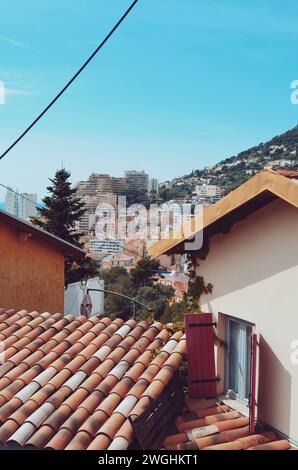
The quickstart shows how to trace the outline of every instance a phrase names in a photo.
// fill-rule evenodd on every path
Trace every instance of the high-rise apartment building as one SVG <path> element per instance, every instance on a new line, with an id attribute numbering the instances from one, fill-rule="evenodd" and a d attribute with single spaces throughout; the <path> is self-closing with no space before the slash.
<path id="1" fill-rule="evenodd" d="M 128 191 L 137 192 L 148 192 L 148 190 L 149 176 L 143 171 L 130 170 L 125 172 L 126 181 L 127 185 L 127 189 Z"/>
<path id="2" fill-rule="evenodd" d="M 19 195 L 10 188 L 8 188 L 6 193 L 5 200 L 5 210 L 9 213 L 17 217 L 19 217 Z"/>
<path id="3" fill-rule="evenodd" d="M 81 181 L 76 185 L 78 192 L 78 197 L 90 196 L 94 196 L 98 193 L 106 193 L 104 192 L 113 193 L 118 195 L 125 194 L 127 185 L 126 184 L 126 179 L 123 177 L 111 177 L 110 175 L 97 173 L 92 173 L 87 181 Z"/>
<path id="4" fill-rule="evenodd" d="M 20 218 L 27 221 L 33 216 L 37 216 L 37 194 L 30 194 L 26 193 L 18 194 L 19 193 L 14 191 L 10 187 L 7 191 L 5 199 L 5 210 L 16 217 Z"/>
<path id="5" fill-rule="evenodd" d="M 157 179 L 155 178 L 149 178 L 148 185 L 148 194 L 155 193 L 157 197 L 158 196 L 159 190 L 159 183 Z"/>
<path id="6" fill-rule="evenodd" d="M 110 177 L 110 191 L 115 194 L 118 195 L 124 195 L 126 191 L 127 187 L 127 182 L 125 177 Z"/>
<path id="7" fill-rule="evenodd" d="M 108 204 L 116 208 L 118 195 L 112 192 L 98 192 L 96 196 L 96 200 L 97 206 L 101 204 Z"/>
<path id="8" fill-rule="evenodd" d="M 21 218 L 28 221 L 31 217 L 36 217 L 37 215 L 37 194 L 34 194 L 22 193 L 20 199 L 20 218 Z"/>
<path id="9" fill-rule="evenodd" d="M 135 193 L 141 192 L 145 194 L 150 194 L 153 190 L 158 195 L 158 180 L 153 178 L 149 180 L 149 175 L 142 171 L 130 170 L 132 171 L 126 171 L 124 177 L 113 177 L 107 174 L 96 173 L 92 173 L 89 177 L 87 181 L 81 181 L 76 184 L 77 191 L 77 195 L 86 205 L 87 212 L 81 219 L 78 225 L 80 231 L 84 232 L 88 235 L 92 236 L 92 229 L 87 227 L 93 227 L 94 215 L 98 206 L 98 205 L 106 203 L 116 208 L 119 196 L 124 195 L 128 192 Z"/>

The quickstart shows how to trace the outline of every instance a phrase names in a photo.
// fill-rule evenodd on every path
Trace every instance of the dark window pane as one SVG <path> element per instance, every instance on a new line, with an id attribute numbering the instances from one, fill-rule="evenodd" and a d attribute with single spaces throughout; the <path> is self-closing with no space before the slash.
<path id="1" fill-rule="evenodd" d="M 245 392 L 245 399 L 249 399 L 250 392 L 251 374 L 251 345 L 252 327 L 247 325 L 246 328 L 246 363 Z"/>
<path id="2" fill-rule="evenodd" d="M 239 345 L 240 335 L 240 323 L 230 320 L 229 323 L 229 389 L 238 395 L 239 387 L 239 369 L 240 363 L 239 365 L 240 353 Z"/>

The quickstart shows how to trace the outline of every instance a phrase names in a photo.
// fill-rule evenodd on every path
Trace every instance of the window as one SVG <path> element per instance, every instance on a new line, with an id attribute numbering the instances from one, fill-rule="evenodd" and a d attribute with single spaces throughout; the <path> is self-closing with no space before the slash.
<path id="1" fill-rule="evenodd" d="M 236 398 L 246 402 L 249 400 L 250 388 L 251 364 L 251 338 L 253 331 L 253 325 L 235 318 L 227 317 L 226 320 L 226 342 L 227 346 L 226 350 L 225 367 L 225 380 L 226 390 L 232 398 Z"/>

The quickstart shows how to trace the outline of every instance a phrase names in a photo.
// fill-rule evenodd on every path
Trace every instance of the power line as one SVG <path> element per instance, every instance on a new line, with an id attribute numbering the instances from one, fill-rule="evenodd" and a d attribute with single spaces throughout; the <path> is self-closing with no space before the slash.
<path id="1" fill-rule="evenodd" d="M 44 209 L 42 208 L 44 207 L 28 198 L 23 194 L 18 192 L 10 187 L 7 186 L 1 183 L 0 182 L 0 186 L 11 192 L 24 199 L 33 204 L 39 209 Z M 138 256 L 142 256 L 139 253 L 130 249 L 128 249 L 124 246 L 117 243 L 117 241 L 109 240 L 112 243 L 116 244 L 125 251 L 126 251 Z"/>
<path id="2" fill-rule="evenodd" d="M 1 154 L 0 159 L 1 160 L 14 148 L 37 123 L 47 112 L 64 93 L 87 66 L 96 55 L 102 48 L 105 44 L 116 31 L 131 11 L 135 6 L 139 0 L 135 0 L 116 24 L 100 44 L 68 82 L 56 96 L 37 117 L 25 130 L 5 151 Z"/>
<path id="3" fill-rule="evenodd" d="M 12 188 L 0 183 L 0 186 L 15 194 L 31 203 L 37 207 L 37 208 L 41 209 L 43 208 L 40 204 L 36 203 L 31 199 L 27 198 L 24 194 L 19 193 L 16 191 L 12 189 Z"/>
<path id="4" fill-rule="evenodd" d="M 12 192 L 22 198 L 33 204 L 36 208 L 41 209 L 45 208 L 44 207 L 28 198 L 23 194 L 18 192 L 10 187 L 7 186 L 1 183 L 0 182 L 0 187 L 2 187 Z M 143 259 L 144 259 L 144 256 L 143 256 L 138 252 L 128 248 L 124 245 L 120 244 L 116 241 L 109 239 L 109 242 L 114 244 L 121 248 L 125 251 L 135 255 Z M 160 263 L 160 267 L 165 268 L 163 269 L 170 270 L 168 269 L 170 268 L 165 266 Z"/>

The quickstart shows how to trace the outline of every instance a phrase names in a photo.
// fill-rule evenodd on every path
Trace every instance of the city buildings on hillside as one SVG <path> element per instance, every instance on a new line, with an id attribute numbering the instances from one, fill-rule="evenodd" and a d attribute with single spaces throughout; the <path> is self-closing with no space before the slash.
<path id="1" fill-rule="evenodd" d="M 99 193 L 111 193 L 117 195 L 124 195 L 127 191 L 136 192 L 142 192 L 147 193 L 153 190 L 158 192 L 158 183 L 157 179 L 153 178 L 150 179 L 148 174 L 143 171 L 130 170 L 125 172 L 124 177 L 116 177 L 106 174 L 96 173 L 92 173 L 89 177 L 87 181 L 81 181 L 77 183 L 78 196 L 82 198 L 86 196 L 95 196 Z"/>
<path id="2" fill-rule="evenodd" d="M 95 196 L 99 193 L 104 193 L 125 194 L 126 190 L 126 179 L 123 177 L 113 177 L 107 174 L 92 173 L 87 181 L 82 181 L 78 182 L 76 186 L 78 191 L 78 195 L 82 198 L 86 196 Z"/>
<path id="3" fill-rule="evenodd" d="M 107 174 L 96 173 L 92 173 L 86 181 L 79 181 L 76 186 L 78 197 L 85 203 L 87 211 L 81 218 L 78 224 L 78 230 L 91 237 L 95 235 L 96 211 L 98 207 L 106 204 L 116 208 L 119 196 L 124 196 L 130 192 L 149 194 L 153 192 L 158 195 L 158 180 L 155 178 L 149 178 L 149 175 L 143 171 L 130 170 L 125 172 L 124 177 L 114 177 Z"/>
<path id="4" fill-rule="evenodd" d="M 8 188 L 5 199 L 5 211 L 23 220 L 28 221 L 31 216 L 37 216 L 37 194 L 30 194 L 26 193 L 18 194 L 18 192 L 13 190 L 12 188 Z"/>

